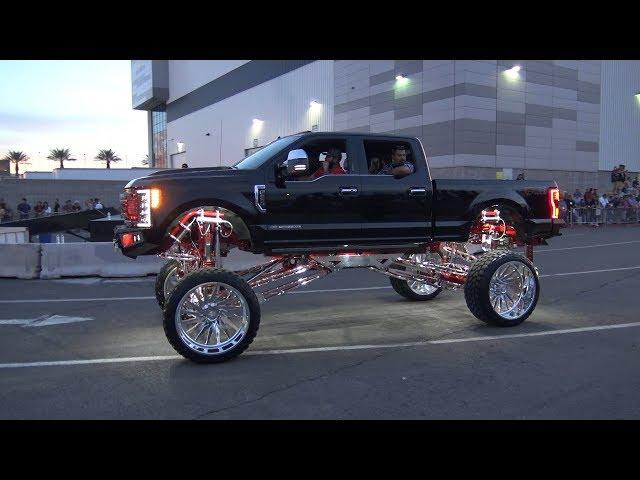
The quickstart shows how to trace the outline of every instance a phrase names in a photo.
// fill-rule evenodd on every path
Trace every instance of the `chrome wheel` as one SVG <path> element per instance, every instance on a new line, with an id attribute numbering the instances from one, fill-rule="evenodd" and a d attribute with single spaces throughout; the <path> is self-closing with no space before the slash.
<path id="1" fill-rule="evenodd" d="M 249 326 L 249 307 L 245 298 L 237 289 L 225 283 L 219 282 L 201 283 L 189 290 L 181 299 L 175 313 L 175 324 L 178 335 L 185 345 L 196 352 L 206 355 L 216 355 L 231 350 L 244 338 Z"/>
<path id="2" fill-rule="evenodd" d="M 424 282 L 415 281 L 415 280 L 413 281 L 407 281 L 408 287 L 415 293 L 419 295 L 429 295 L 435 292 L 439 287 L 434 286 Z M 435 260 L 429 253 L 423 253 L 419 254 L 413 254 L 408 257 L 417 263 L 424 263 L 436 260 L 439 264 L 440 263 L 440 259 L 439 255 Z"/>
<path id="3" fill-rule="evenodd" d="M 492 276 L 489 285 L 489 299 L 492 307 L 496 314 L 505 319 L 511 320 L 519 318 L 528 313 L 535 301 L 537 288 L 534 273 L 525 263 L 517 261 L 509 261 L 498 268 Z"/>
<path id="4" fill-rule="evenodd" d="M 166 300 L 171 292 L 179 282 L 178 271 L 177 267 L 173 267 L 170 271 L 166 277 L 163 286 L 164 296 Z"/>

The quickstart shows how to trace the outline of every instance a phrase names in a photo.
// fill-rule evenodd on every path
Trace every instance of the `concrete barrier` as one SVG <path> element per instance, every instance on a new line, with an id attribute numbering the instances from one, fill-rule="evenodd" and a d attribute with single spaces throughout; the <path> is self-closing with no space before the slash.
<path id="1" fill-rule="evenodd" d="M 135 260 L 126 257 L 119 252 L 115 250 L 112 242 L 87 242 L 85 243 L 42 244 L 41 257 L 41 267 L 40 278 L 44 279 L 77 276 L 126 277 L 144 276 L 150 274 L 157 274 L 164 262 L 157 256 L 147 256 L 139 257 Z"/>
<path id="2" fill-rule="evenodd" d="M 25 279 L 38 278 L 40 274 L 41 263 L 40 248 L 40 244 L 25 243 L 23 244 L 4 244 L 0 245 L 0 277 L 5 277 Z"/>
<path id="3" fill-rule="evenodd" d="M 109 242 L 87 242 L 85 243 L 46 244 L 41 244 L 41 263 L 40 278 L 45 279 L 76 276 L 125 277 L 132 277 L 156 274 L 167 260 L 154 256 L 140 256 L 133 260 L 114 250 L 113 243 Z M 228 270 L 242 270 L 267 260 L 264 255 L 256 255 L 235 249 L 223 260 L 222 267 Z"/>

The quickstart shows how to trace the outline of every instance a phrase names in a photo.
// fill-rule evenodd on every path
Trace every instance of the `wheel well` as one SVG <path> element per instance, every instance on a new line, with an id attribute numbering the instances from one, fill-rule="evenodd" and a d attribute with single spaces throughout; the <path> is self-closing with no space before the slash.
<path id="1" fill-rule="evenodd" d="M 178 209 L 176 209 L 172 215 L 173 220 L 166 226 L 165 231 L 166 231 L 165 235 L 169 233 L 174 226 L 188 213 L 201 209 L 208 210 L 219 210 L 223 215 L 224 219 L 228 221 L 232 224 L 234 232 L 239 240 L 248 240 L 252 244 L 251 236 L 247 224 L 241 215 L 221 204 L 223 202 L 211 201 L 205 201 L 205 202 L 182 207 Z"/>
<path id="2" fill-rule="evenodd" d="M 508 199 L 499 199 L 485 202 L 477 205 L 474 209 L 474 214 L 472 224 L 480 218 L 481 213 L 484 209 L 496 206 L 500 212 L 500 217 L 504 220 L 506 224 L 511 225 L 515 228 L 519 239 L 524 241 L 526 237 L 525 224 L 525 215 L 522 206 Z"/>

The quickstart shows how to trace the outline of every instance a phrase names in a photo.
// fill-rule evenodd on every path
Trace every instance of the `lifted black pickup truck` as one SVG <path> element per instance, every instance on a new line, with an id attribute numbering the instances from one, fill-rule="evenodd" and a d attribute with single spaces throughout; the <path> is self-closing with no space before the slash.
<path id="1" fill-rule="evenodd" d="M 129 182 L 121 199 L 126 226 L 116 228 L 115 241 L 125 256 L 158 254 L 170 259 L 157 277 L 156 295 L 165 315 L 165 333 L 178 352 L 197 362 L 218 362 L 238 355 L 253 341 L 259 324 L 259 301 L 280 294 L 340 268 L 367 267 L 387 274 L 397 292 L 412 300 L 431 300 L 444 288 L 464 287 L 467 304 L 474 315 L 487 323 L 506 326 L 519 324 L 533 312 L 539 292 L 537 273 L 532 264 L 532 246 L 560 233 L 559 198 L 555 181 L 433 180 L 421 142 L 413 137 L 338 133 L 304 133 L 281 138 L 231 167 L 181 169 L 159 172 Z M 232 248 L 268 255 L 272 260 L 245 271 L 232 273 L 215 268 Z M 298 278 L 261 292 L 253 289 L 294 276 Z M 509 250 L 517 246 L 526 246 L 528 259 Z"/>

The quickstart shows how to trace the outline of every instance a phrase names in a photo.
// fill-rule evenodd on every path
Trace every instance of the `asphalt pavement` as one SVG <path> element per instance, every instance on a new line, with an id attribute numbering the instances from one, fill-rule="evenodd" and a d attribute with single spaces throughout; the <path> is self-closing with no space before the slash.
<path id="1" fill-rule="evenodd" d="M 602 229 L 576 228 L 536 250 L 535 262 L 541 274 L 541 296 L 534 314 L 520 326 L 506 329 L 485 326 L 468 311 L 461 291 L 447 291 L 431 302 L 410 302 L 394 293 L 385 276 L 366 270 L 349 270 L 332 274 L 296 291 L 263 304 L 260 332 L 249 350 L 233 361 L 216 365 L 196 365 L 178 356 L 164 338 L 160 310 L 153 297 L 153 278 L 121 279 L 0 280 L 0 419 L 565 419 L 640 419 L 640 363 L 638 359 L 640 339 L 640 227 L 610 227 Z"/>

